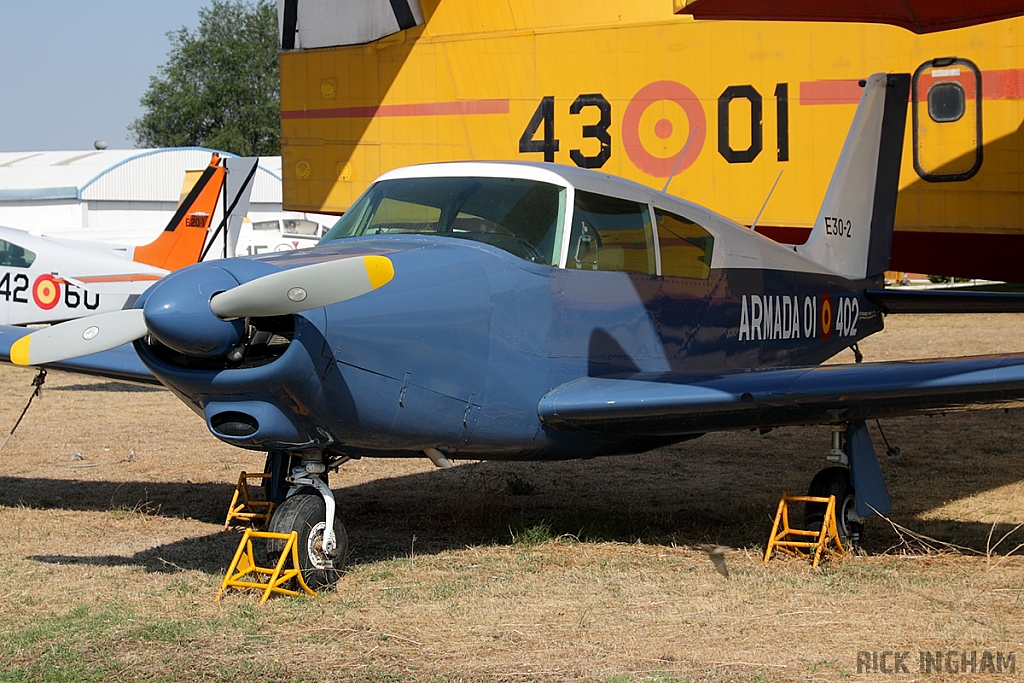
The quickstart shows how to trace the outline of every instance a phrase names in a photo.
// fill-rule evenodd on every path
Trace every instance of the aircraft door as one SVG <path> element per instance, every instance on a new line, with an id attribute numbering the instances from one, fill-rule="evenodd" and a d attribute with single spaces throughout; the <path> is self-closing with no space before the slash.
<path id="1" fill-rule="evenodd" d="M 981 72 L 971 60 L 954 57 L 932 59 L 919 66 L 913 76 L 912 89 L 913 145 L 914 167 L 920 177 L 928 182 L 951 182 L 967 180 L 975 175 L 981 167 L 983 158 Z"/>

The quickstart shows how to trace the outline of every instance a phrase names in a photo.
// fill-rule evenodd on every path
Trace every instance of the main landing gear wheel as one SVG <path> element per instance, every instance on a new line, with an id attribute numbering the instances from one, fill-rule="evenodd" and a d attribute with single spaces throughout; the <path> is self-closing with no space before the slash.
<path id="1" fill-rule="evenodd" d="M 856 501 L 855 492 L 851 484 L 849 469 L 837 466 L 824 469 L 816 474 L 809 487 L 808 496 L 827 497 L 834 494 L 836 501 L 836 519 L 840 540 L 844 547 L 849 549 L 856 554 L 860 554 L 860 543 L 864 525 L 856 513 Z M 819 530 L 823 523 L 827 505 L 822 503 L 807 503 L 805 507 L 804 528 L 810 530 Z"/>
<path id="2" fill-rule="evenodd" d="M 287 534 L 295 530 L 298 535 L 298 557 L 303 579 L 313 589 L 327 587 L 339 580 L 344 567 L 348 546 L 347 532 L 339 517 L 335 514 L 334 527 L 336 546 L 334 554 L 329 557 L 323 552 L 323 538 L 325 527 L 325 504 L 322 496 L 313 488 L 306 488 L 288 498 L 276 508 L 270 521 L 268 531 Z M 266 552 L 271 567 L 277 563 L 286 541 L 268 538 Z"/>

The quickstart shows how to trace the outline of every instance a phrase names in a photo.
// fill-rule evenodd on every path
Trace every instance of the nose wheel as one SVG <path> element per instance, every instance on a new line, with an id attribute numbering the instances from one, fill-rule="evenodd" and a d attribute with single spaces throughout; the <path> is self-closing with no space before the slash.
<path id="1" fill-rule="evenodd" d="M 347 533 L 340 519 L 334 515 L 333 526 L 336 545 L 331 553 L 325 552 L 324 539 L 326 509 L 324 497 L 313 488 L 303 488 L 288 498 L 277 507 L 269 523 L 268 531 L 287 534 L 294 530 L 298 535 L 298 556 L 303 578 L 310 587 L 314 589 L 328 587 L 340 579 L 343 570 L 348 547 Z M 267 556 L 271 565 L 275 564 L 284 548 L 284 541 L 269 539 L 267 543 Z"/>

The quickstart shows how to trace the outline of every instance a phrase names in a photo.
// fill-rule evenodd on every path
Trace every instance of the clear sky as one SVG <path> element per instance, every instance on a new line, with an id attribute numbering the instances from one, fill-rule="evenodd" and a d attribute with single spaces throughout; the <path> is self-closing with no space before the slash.
<path id="1" fill-rule="evenodd" d="M 165 33 L 185 26 L 192 30 L 198 25 L 198 12 L 209 0 L 100 0 L 94 3 L 81 0 L 0 0 L 0 151 L 91 150 L 95 139 L 105 139 L 111 149 L 134 147 L 126 127 L 142 114 L 139 100 L 159 66 L 165 63 L 170 45 Z"/>

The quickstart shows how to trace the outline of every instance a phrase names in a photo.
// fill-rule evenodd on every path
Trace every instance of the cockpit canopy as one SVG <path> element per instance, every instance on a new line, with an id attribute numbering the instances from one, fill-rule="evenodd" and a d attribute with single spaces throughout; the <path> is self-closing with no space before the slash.
<path id="1" fill-rule="evenodd" d="M 371 186 L 321 240 L 325 241 L 368 235 L 407 234 L 436 235 L 485 243 L 534 263 L 571 269 L 626 272 L 705 279 L 709 276 L 714 237 L 696 222 L 647 203 L 572 188 L 573 207 L 567 216 L 566 205 L 570 188 L 538 179 L 478 176 L 384 178 Z"/>
<path id="2" fill-rule="evenodd" d="M 386 180 L 374 184 L 352 207 L 324 237 L 324 241 L 355 236 L 390 234 L 433 234 L 488 243 L 526 260 L 547 265 L 558 265 L 556 245 L 560 246 L 559 231 L 565 200 L 565 188 L 529 179 L 477 177 L 447 177 Z"/>

